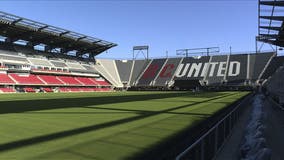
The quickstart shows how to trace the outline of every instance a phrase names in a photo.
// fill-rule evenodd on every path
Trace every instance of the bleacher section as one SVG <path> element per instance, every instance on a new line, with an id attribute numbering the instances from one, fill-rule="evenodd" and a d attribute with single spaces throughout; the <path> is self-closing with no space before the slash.
<path id="1" fill-rule="evenodd" d="M 6 52 L 6 54 L 1 54 L 4 53 L 0 51 L 0 61 L 12 64 L 28 64 L 29 62 L 26 57 L 15 55 L 10 55 L 9 53 L 9 56 Z"/>
<path id="2" fill-rule="evenodd" d="M 4 73 L 0 74 L 0 84 L 15 84 L 15 82 L 6 74 L 2 74 Z"/>
<path id="3" fill-rule="evenodd" d="M 210 60 L 209 59 L 211 66 L 210 64 L 210 69 L 209 67 L 207 73 L 205 76 L 203 80 L 203 82 L 206 82 L 208 86 L 209 85 L 222 85 L 222 82 L 225 82 L 227 75 L 226 71 L 227 71 L 230 64 L 228 61 L 230 57 L 229 56 L 231 55 L 222 55 L 218 56 L 212 56 Z M 212 64 L 214 64 L 214 70 Z"/>
<path id="4" fill-rule="evenodd" d="M 16 92 L 15 89 L 11 88 L 0 87 L 0 93 L 15 93 Z"/>
<path id="5" fill-rule="evenodd" d="M 85 64 L 82 64 L 83 67 L 88 71 L 95 73 L 97 73 L 97 72 L 93 66 Z"/>
<path id="6" fill-rule="evenodd" d="M 47 87 L 41 89 L 45 92 L 52 92 L 54 91 L 50 88 L 45 88 Z"/>
<path id="7" fill-rule="evenodd" d="M 268 66 L 265 70 L 260 79 L 263 80 L 267 79 L 275 73 L 278 68 L 284 65 L 284 56 L 281 56 L 277 57 L 273 57 L 273 58 Z"/>
<path id="8" fill-rule="evenodd" d="M 80 84 L 83 84 L 87 86 L 95 86 L 99 84 L 97 83 L 93 80 L 91 78 L 83 77 L 76 77 L 75 79 L 80 82 L 82 83 Z"/>
<path id="9" fill-rule="evenodd" d="M 150 62 L 150 60 L 135 60 L 131 68 L 130 76 L 130 80 L 129 85 L 131 86 L 135 86 L 136 82 L 136 81 L 138 78 L 142 73 L 148 65 Z"/>
<path id="10" fill-rule="evenodd" d="M 276 69 L 283 64 L 284 58 L 275 57 L 275 53 L 250 54 L 228 55 L 205 56 L 180 58 L 171 58 L 144 60 L 116 60 L 96 59 L 96 62 L 92 62 L 69 59 L 60 58 L 56 57 L 40 55 L 33 55 L 32 50 L 24 47 L 20 47 L 15 50 L 12 49 L 4 52 L 0 52 L 0 64 L 3 68 L 0 74 L 0 84 L 6 86 L 20 86 L 20 89 L 26 92 L 58 92 L 109 91 L 112 86 L 116 88 L 139 87 L 159 87 L 168 88 L 173 86 L 176 81 L 182 81 L 182 84 L 191 83 L 199 83 L 204 86 L 238 86 L 253 85 L 259 81 L 269 78 Z M 4 92 L 6 87 L 2 87 L 4 91 L 0 92 Z M 15 52 L 12 54 L 7 54 L 11 52 Z M 30 53 L 25 55 L 28 51 Z"/>
<path id="11" fill-rule="evenodd" d="M 149 86 L 153 85 L 153 82 L 156 77 L 160 72 L 159 72 L 163 66 L 164 64 L 167 60 L 168 59 L 154 59 L 145 70 L 142 75 L 138 80 L 137 86 Z"/>
<path id="12" fill-rule="evenodd" d="M 131 69 L 133 61 L 134 60 L 116 60 L 115 62 L 116 64 L 120 79 L 122 83 L 126 83 L 127 84 L 130 78 Z"/>
<path id="13" fill-rule="evenodd" d="M 28 74 L 17 74 L 13 73 L 8 75 L 12 78 L 11 79 L 15 80 L 17 84 L 24 85 L 24 84 L 27 85 L 44 85 L 44 81 L 43 83 L 36 75 Z"/>
<path id="14" fill-rule="evenodd" d="M 164 66 L 160 73 L 156 79 L 155 81 L 154 79 L 154 86 L 163 86 L 163 87 L 167 86 L 174 77 L 175 73 L 176 70 L 182 60 L 182 58 L 170 58 L 172 59 L 168 59 L 168 60 Z"/>
<path id="15" fill-rule="evenodd" d="M 58 61 L 51 60 L 50 62 L 56 67 L 63 68 L 67 68 L 68 66 L 64 63 L 66 62 Z"/>
<path id="16" fill-rule="evenodd" d="M 249 64 L 250 78 L 252 81 L 256 81 L 261 78 L 261 77 L 264 72 L 266 66 L 267 68 L 270 61 L 271 61 L 275 54 L 273 53 L 267 53 L 265 54 L 258 54 L 250 55 L 249 60 Z M 271 63 L 270 63 L 270 64 L 274 65 Z M 270 74 L 272 74 L 271 72 Z"/>
<path id="17" fill-rule="evenodd" d="M 115 86 L 118 87 L 123 87 L 123 85 L 120 80 L 119 76 L 117 72 L 117 68 L 115 64 L 114 60 L 105 60 L 97 59 L 97 64 L 94 66 L 97 71 L 105 78 Z"/>
<path id="18" fill-rule="evenodd" d="M 70 71 L 85 71 L 86 70 L 83 66 L 82 67 L 80 63 L 68 62 L 66 62 L 67 65 Z"/>
<path id="19" fill-rule="evenodd" d="M 46 59 L 32 58 L 27 58 L 30 63 L 35 66 L 39 66 L 50 67 L 55 67 Z"/>
<path id="20" fill-rule="evenodd" d="M 270 69 L 269 63 L 276 54 L 269 52 L 271 53 L 251 54 L 225 55 L 208 56 L 194 57 L 180 58 L 158 59 L 154 59 L 149 61 L 145 60 L 138 60 L 134 61 L 132 67 L 131 66 L 129 85 L 135 87 L 171 87 L 174 83 L 174 81 L 182 80 L 183 82 L 187 80 L 188 82 L 199 81 L 202 86 L 241 86 L 254 85 L 265 74 L 272 75 L 267 70 L 266 74 L 264 71 L 267 69 Z M 118 71 L 122 70 L 121 64 L 117 61 L 116 62 Z"/>
<path id="21" fill-rule="evenodd" d="M 29 93 L 33 93 L 37 91 L 33 88 L 29 87 L 25 87 L 24 89 L 23 87 L 24 92 Z"/>
<path id="22" fill-rule="evenodd" d="M 96 83 L 100 86 L 111 86 L 111 84 L 110 84 L 106 81 L 102 79 L 93 79 L 95 82 Z"/>
<path id="23" fill-rule="evenodd" d="M 81 83 L 74 78 L 75 77 L 67 76 L 58 76 L 57 78 L 66 84 L 71 85 L 82 85 L 82 83 Z"/>
<path id="24" fill-rule="evenodd" d="M 52 75 L 38 75 L 36 76 L 47 84 L 52 85 L 63 85 L 64 84 L 62 80 L 61 82 L 56 76 Z"/>

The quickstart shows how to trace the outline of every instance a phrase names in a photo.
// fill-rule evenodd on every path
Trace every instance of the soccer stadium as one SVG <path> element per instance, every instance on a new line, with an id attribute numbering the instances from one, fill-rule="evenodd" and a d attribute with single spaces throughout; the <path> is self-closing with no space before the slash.
<path id="1" fill-rule="evenodd" d="M 122 160 L 127 159 L 152 160 L 165 160 L 169 159 L 184 160 L 279 160 L 284 159 L 283 118 L 284 90 L 283 85 L 284 65 L 284 57 L 279 54 L 284 46 L 283 28 L 284 24 L 284 0 L 258 0 L 258 34 L 255 39 L 256 50 L 252 52 L 222 54 L 217 47 L 179 49 L 175 57 L 168 57 L 157 58 L 149 56 L 149 45 L 133 45 L 132 58 L 125 59 L 115 58 L 101 58 L 97 56 L 120 45 L 116 43 L 66 29 L 47 24 L 5 12 L 0 11 L 0 106 L 1 114 L 0 159 L 11 160 L 33 159 L 64 160 L 91 160 L 95 159 L 104 160 Z M 272 46 L 270 50 L 260 50 L 263 45 Z M 141 53 L 148 54 L 142 58 L 136 58 Z"/>

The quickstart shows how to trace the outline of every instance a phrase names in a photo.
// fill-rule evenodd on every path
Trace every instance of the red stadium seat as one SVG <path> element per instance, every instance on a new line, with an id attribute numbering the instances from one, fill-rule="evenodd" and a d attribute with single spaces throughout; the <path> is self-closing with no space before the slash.
<path id="1" fill-rule="evenodd" d="M 110 84 L 104 80 L 96 79 L 91 79 L 94 80 L 98 85 L 103 86 L 110 86 Z"/>
<path id="2" fill-rule="evenodd" d="M 58 76 L 56 77 L 65 83 L 65 84 L 74 85 L 83 85 L 73 77 L 67 76 Z"/>
<path id="3" fill-rule="evenodd" d="M 27 87 L 22 89 L 26 92 L 36 92 L 33 88 Z"/>
<path id="4" fill-rule="evenodd" d="M 15 82 L 6 74 L 0 74 L 0 83 L 3 84 L 15 84 Z"/>
<path id="5" fill-rule="evenodd" d="M 81 89 L 79 88 L 70 87 L 69 90 L 72 92 L 81 92 Z"/>
<path id="6" fill-rule="evenodd" d="M 97 83 L 90 78 L 84 77 L 76 77 L 75 79 L 79 81 L 85 85 L 94 86 L 99 85 Z"/>
<path id="7" fill-rule="evenodd" d="M 69 88 L 63 87 L 59 88 L 59 91 L 62 92 L 69 92 L 70 91 Z"/>
<path id="8" fill-rule="evenodd" d="M 52 92 L 54 91 L 50 88 L 42 88 L 44 92 Z"/>
<path id="9" fill-rule="evenodd" d="M 81 88 L 81 91 L 88 92 L 93 92 L 94 91 L 93 88 Z"/>
<path id="10" fill-rule="evenodd" d="M 58 79 L 57 78 L 56 76 L 48 75 L 37 75 L 39 79 L 43 80 L 43 81 L 47 83 L 45 84 L 57 85 L 55 84 L 61 85 L 65 84 L 64 83 Z"/>
<path id="11" fill-rule="evenodd" d="M 37 76 L 30 74 L 21 75 L 13 73 L 14 74 L 9 74 L 12 78 L 20 84 L 44 84 L 44 82 L 42 82 L 39 78 L 38 80 Z"/>
<path id="12" fill-rule="evenodd" d="M 12 88 L 0 88 L 0 91 L 4 93 L 12 93 L 17 92 Z"/>

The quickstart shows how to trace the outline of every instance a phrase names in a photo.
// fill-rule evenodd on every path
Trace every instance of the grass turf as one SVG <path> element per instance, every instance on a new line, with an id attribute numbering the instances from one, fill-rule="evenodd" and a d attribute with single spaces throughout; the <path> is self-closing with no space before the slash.
<path id="1" fill-rule="evenodd" d="M 0 95 L 0 131 L 0 159 L 79 159 L 123 159 L 132 158 L 158 144 L 170 137 L 185 129 L 195 125 L 247 94 L 249 92 L 231 92 L 201 93 L 197 94 L 185 92 L 115 92 L 111 93 L 78 93 L 24 94 L 16 94 Z"/>

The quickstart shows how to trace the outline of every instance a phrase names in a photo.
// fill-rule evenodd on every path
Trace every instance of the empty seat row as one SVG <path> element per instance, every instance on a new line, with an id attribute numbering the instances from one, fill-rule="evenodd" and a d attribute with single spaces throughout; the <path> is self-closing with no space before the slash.
<path id="1" fill-rule="evenodd" d="M 11 88 L 9 88 L 1 87 L 0 90 L 0 92 L 5 93 L 12 93 L 16 92 L 15 89 Z"/>
<path id="2" fill-rule="evenodd" d="M 110 86 L 110 84 L 104 80 L 98 80 L 94 78 L 82 77 L 61 76 L 48 75 L 44 75 L 24 74 L 20 74 L 13 73 L 9 74 L 0 74 L 0 84 L 17 84 L 36 85 L 76 85 L 80 86 L 84 85 L 89 86 Z"/>
<path id="3" fill-rule="evenodd" d="M 20 84 L 27 84 L 40 85 L 45 83 L 39 79 L 36 75 L 30 74 L 17 74 L 13 73 L 8 75 L 11 76 L 12 80 L 13 79 Z"/>

